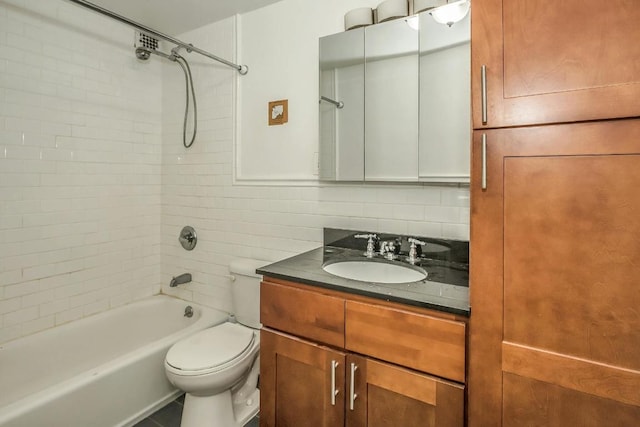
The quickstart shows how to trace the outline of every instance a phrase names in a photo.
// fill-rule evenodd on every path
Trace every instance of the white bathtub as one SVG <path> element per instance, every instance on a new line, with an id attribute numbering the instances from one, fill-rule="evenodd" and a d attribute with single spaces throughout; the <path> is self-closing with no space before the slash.
<path id="1" fill-rule="evenodd" d="M 166 353 L 172 344 L 181 338 L 197 331 L 226 321 L 228 314 L 162 295 L 153 297 L 0 345 L 0 427 L 97 427 L 130 426 L 181 394 L 166 380 L 163 362 Z M 183 316 L 186 305 L 193 306 L 194 314 L 191 318 Z"/>

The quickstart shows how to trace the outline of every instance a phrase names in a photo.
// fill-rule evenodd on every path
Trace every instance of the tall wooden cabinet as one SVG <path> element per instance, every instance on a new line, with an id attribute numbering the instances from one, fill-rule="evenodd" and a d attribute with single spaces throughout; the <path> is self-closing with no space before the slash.
<path id="1" fill-rule="evenodd" d="M 612 0 L 605 2 L 593 0 L 472 0 L 472 83 L 474 128 L 489 128 L 535 124 L 568 122 L 638 116 L 640 112 L 640 44 L 640 6 L 636 0 Z M 482 67 L 486 70 L 486 108 L 483 121 L 482 80 Z"/>
<path id="2" fill-rule="evenodd" d="M 474 127 L 471 194 L 470 285 L 471 308 L 469 352 L 468 423 L 469 427 L 510 426 L 635 426 L 640 420 L 640 199 L 640 45 L 630 41 L 640 39 L 640 5 L 633 1 L 613 0 L 605 5 L 595 1 L 501 0 L 473 0 L 472 45 Z M 486 102 L 483 102 L 481 70 L 486 69 Z M 487 108 L 483 121 L 483 103 Z"/>

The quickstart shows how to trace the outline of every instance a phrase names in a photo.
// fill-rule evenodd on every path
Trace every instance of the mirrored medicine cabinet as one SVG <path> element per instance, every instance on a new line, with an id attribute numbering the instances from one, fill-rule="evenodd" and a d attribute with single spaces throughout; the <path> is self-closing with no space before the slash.
<path id="1" fill-rule="evenodd" d="M 471 119 L 470 100 L 470 15 L 450 27 L 435 22 L 427 11 L 418 15 L 377 24 L 320 38 L 320 64 L 319 141 L 320 179 L 327 181 L 433 182 L 469 183 Z"/>

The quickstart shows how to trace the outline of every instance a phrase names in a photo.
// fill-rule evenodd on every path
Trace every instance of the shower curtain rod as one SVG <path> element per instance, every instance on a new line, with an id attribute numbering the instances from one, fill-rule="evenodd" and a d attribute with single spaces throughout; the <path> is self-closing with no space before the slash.
<path id="1" fill-rule="evenodd" d="M 241 75 L 247 74 L 249 68 L 245 65 L 238 65 L 196 47 L 190 44 L 185 43 L 175 38 L 162 33 L 132 20 L 102 7 L 84 0 L 66 0 L 68 1 L 84 7 L 93 11 L 104 15 L 135 28 L 144 33 L 164 40 L 186 49 L 189 52 L 195 52 L 214 60 L 236 69 Z"/>

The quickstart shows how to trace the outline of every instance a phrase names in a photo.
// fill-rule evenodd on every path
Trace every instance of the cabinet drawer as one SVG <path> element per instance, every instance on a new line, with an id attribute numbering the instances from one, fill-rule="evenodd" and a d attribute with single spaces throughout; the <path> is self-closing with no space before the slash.
<path id="1" fill-rule="evenodd" d="M 346 301 L 346 320 L 345 341 L 347 349 L 356 352 L 456 381 L 465 382 L 465 359 L 466 325 L 462 322 L 447 320 L 403 310 L 352 301 Z"/>
<path id="2" fill-rule="evenodd" d="M 338 347 L 344 348 L 344 309 L 345 299 L 326 295 L 320 293 L 264 281 L 261 284 L 261 321 L 264 325 L 274 329 Z"/>

